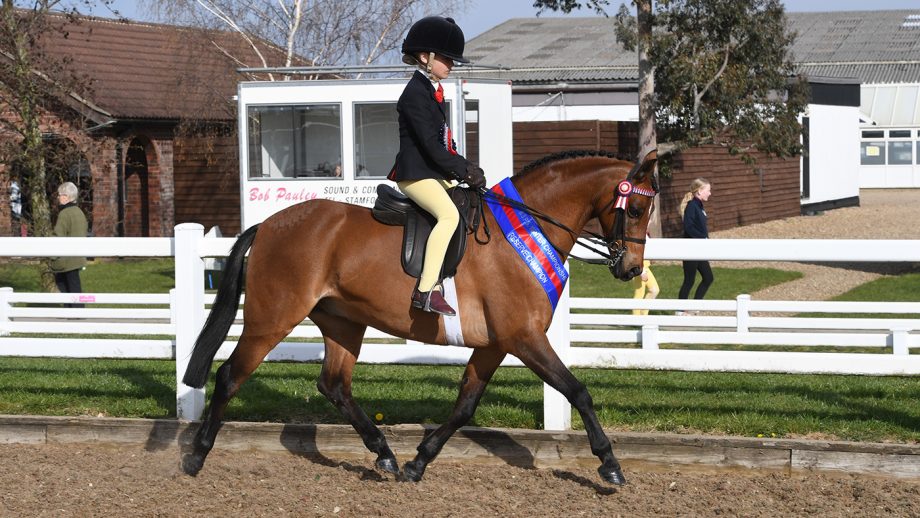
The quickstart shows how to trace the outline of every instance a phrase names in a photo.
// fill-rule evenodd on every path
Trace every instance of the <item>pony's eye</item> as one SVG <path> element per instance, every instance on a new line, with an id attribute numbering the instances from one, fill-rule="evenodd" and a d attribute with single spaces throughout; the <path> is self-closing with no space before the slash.
<path id="1" fill-rule="evenodd" d="M 641 211 L 636 207 L 630 204 L 627 208 L 627 215 L 631 218 L 639 218 L 641 215 Z"/>

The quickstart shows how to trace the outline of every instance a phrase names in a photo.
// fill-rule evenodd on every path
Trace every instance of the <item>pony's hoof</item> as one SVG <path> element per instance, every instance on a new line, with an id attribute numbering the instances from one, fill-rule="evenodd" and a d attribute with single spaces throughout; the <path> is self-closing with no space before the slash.
<path id="1" fill-rule="evenodd" d="M 203 467 L 204 459 L 192 454 L 187 454 L 182 457 L 181 463 L 181 467 L 184 473 L 193 477 L 197 475 Z"/>
<path id="2" fill-rule="evenodd" d="M 612 468 L 605 468 L 603 466 L 597 469 L 602 479 L 608 483 L 620 486 L 622 486 L 626 484 L 625 476 L 619 466 L 616 466 Z"/>
<path id="3" fill-rule="evenodd" d="M 418 482 L 422 479 L 425 469 L 424 465 L 419 465 L 413 462 L 407 462 L 403 467 L 403 480 L 413 482 Z"/>
<path id="4" fill-rule="evenodd" d="M 378 469 L 395 475 L 399 475 L 400 471 L 395 457 L 381 457 L 377 459 L 375 464 Z"/>

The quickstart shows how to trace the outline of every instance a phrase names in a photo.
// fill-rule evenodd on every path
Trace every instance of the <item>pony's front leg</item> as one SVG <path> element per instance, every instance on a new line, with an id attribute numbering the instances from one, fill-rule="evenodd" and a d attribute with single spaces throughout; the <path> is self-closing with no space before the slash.
<path id="1" fill-rule="evenodd" d="M 399 471 L 398 463 L 382 432 L 353 399 L 351 387 L 353 369 L 359 355 L 366 327 L 325 313 L 315 312 L 310 316 L 324 334 L 325 354 L 321 375 L 317 385 L 318 389 L 342 414 L 359 434 L 368 450 L 378 455 L 375 464 L 378 469 L 398 475 Z"/>
<path id="2" fill-rule="evenodd" d="M 592 451 L 601 460 L 601 465 L 598 469 L 600 476 L 607 482 L 621 486 L 627 482 L 619 464 L 613 453 L 610 441 L 604 432 L 595 413 L 593 401 L 587 389 L 569 370 L 554 351 L 545 335 L 541 335 L 526 345 L 522 345 L 516 356 L 545 382 L 561 393 L 578 411 L 584 424 Z"/>
<path id="3" fill-rule="evenodd" d="M 462 379 L 459 394 L 452 412 L 447 421 L 424 439 L 417 448 L 417 456 L 411 461 L 406 463 L 403 468 L 403 473 L 406 480 L 417 482 L 421 479 L 427 466 L 438 454 L 448 439 L 473 416 L 486 387 L 492 376 L 505 357 L 505 353 L 491 347 L 490 348 L 476 349 L 471 356 Z"/>

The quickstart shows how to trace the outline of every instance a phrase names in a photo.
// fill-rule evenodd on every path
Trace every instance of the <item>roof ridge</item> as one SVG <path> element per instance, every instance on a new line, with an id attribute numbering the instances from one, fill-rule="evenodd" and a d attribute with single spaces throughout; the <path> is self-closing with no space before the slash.
<path id="1" fill-rule="evenodd" d="M 74 16 L 77 24 L 85 22 L 90 22 L 105 25 L 119 25 L 130 26 L 136 28 L 144 28 L 159 29 L 173 31 L 184 31 L 206 33 L 215 33 L 229 35 L 237 34 L 237 32 L 215 27 L 198 27 L 190 25 L 182 25 L 166 22 L 157 22 L 136 20 L 124 17 L 116 18 L 112 18 L 76 13 Z M 71 17 L 66 13 L 57 11 L 52 11 L 48 15 L 57 18 L 65 19 Z"/>

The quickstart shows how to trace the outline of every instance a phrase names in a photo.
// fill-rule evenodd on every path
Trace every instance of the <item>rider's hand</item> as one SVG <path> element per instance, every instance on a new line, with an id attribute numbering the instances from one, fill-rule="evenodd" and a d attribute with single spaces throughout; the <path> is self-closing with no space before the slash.
<path id="1" fill-rule="evenodd" d="M 486 185 L 486 181 L 483 169 L 471 162 L 467 167 L 466 175 L 462 180 L 471 187 L 478 189 L 484 188 Z"/>

